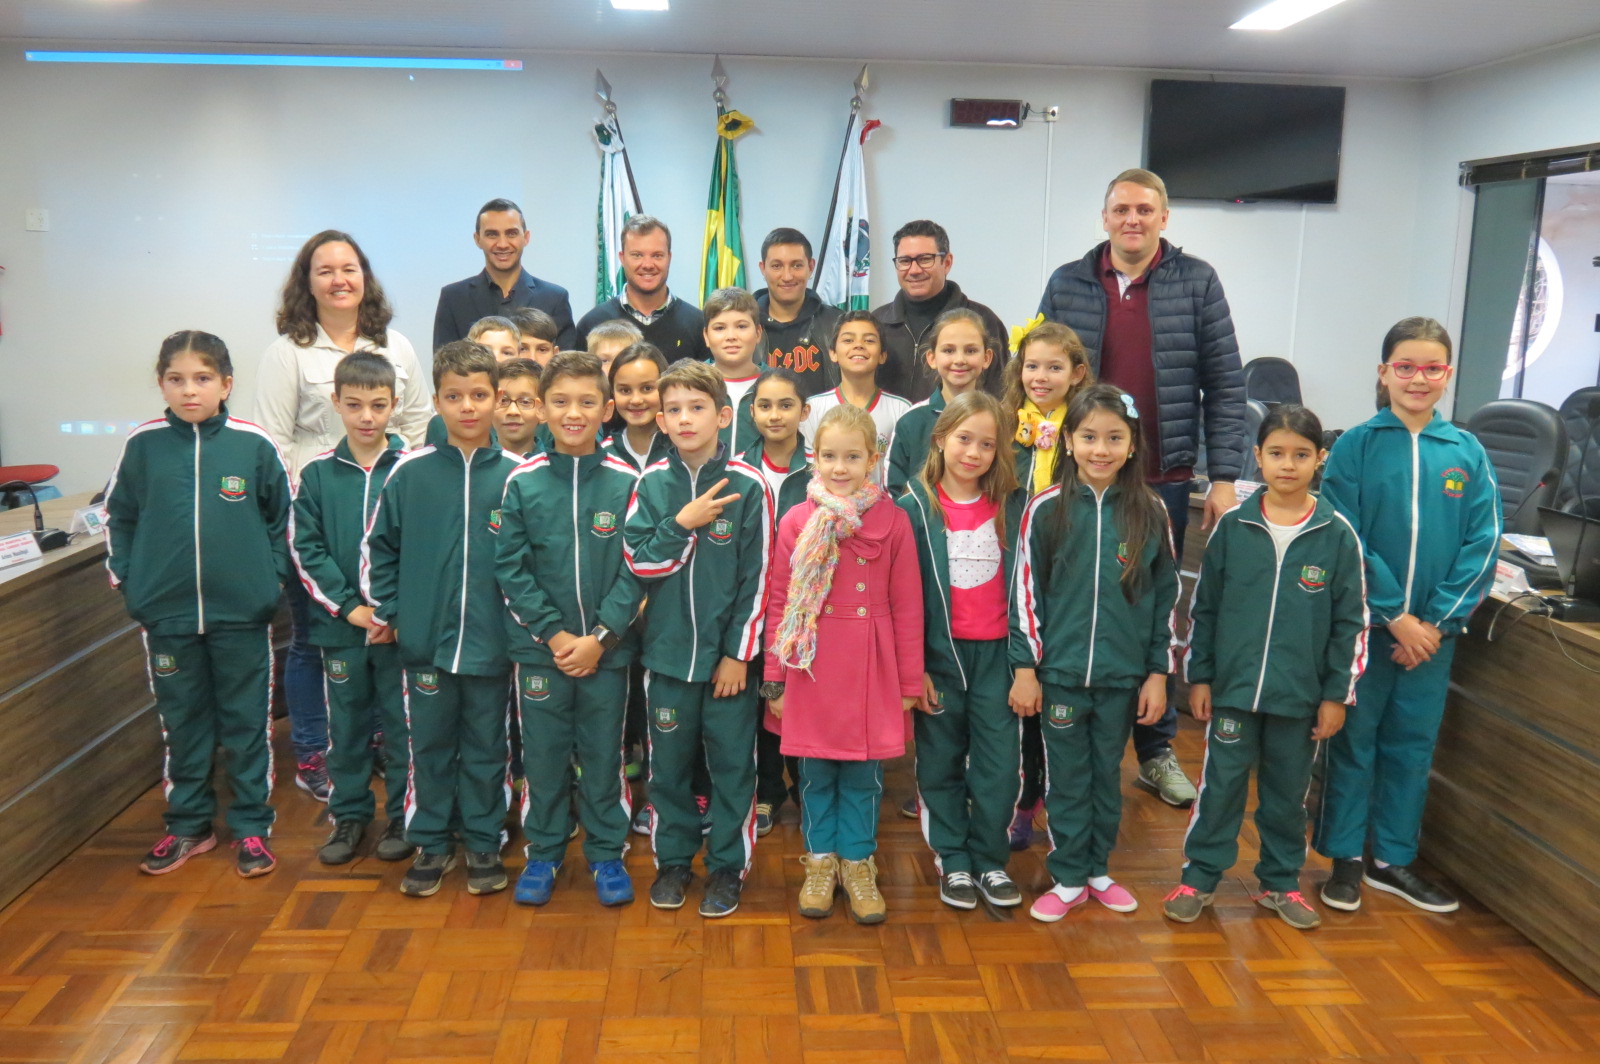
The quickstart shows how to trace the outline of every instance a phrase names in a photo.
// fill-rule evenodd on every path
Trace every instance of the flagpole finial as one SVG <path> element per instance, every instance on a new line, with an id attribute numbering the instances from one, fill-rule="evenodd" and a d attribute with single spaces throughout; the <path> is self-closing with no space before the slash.
<path id="1" fill-rule="evenodd" d="M 713 98 L 720 105 L 726 102 L 725 86 L 728 79 L 726 71 L 722 64 L 719 54 L 714 57 L 714 62 L 711 74 L 714 84 Z"/>
<path id="2" fill-rule="evenodd" d="M 859 111 L 863 104 L 863 95 L 869 85 L 869 75 L 868 66 L 864 64 L 853 85 L 855 91 L 851 101 L 851 108 L 853 112 Z"/>
<path id="3" fill-rule="evenodd" d="M 612 87 L 601 71 L 596 68 L 595 75 L 596 80 L 595 94 L 602 102 L 607 113 L 614 114 L 617 108 L 611 97 Z"/>

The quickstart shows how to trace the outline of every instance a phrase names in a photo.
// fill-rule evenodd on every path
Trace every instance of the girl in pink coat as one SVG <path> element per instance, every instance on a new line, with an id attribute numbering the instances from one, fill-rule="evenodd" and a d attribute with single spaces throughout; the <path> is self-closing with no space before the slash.
<path id="1" fill-rule="evenodd" d="M 865 411 L 844 403 L 825 414 L 813 443 L 815 472 L 806 501 L 790 510 L 780 522 L 767 604 L 766 630 L 770 635 L 762 694 L 781 728 L 783 754 L 799 757 L 806 876 L 798 903 L 803 916 L 830 916 L 838 887 L 846 891 L 852 916 L 860 923 L 881 923 L 886 913 L 873 858 L 885 760 L 905 753 L 906 714 L 923 692 L 923 593 L 910 520 L 868 476 L 878 459 L 875 424 Z"/>

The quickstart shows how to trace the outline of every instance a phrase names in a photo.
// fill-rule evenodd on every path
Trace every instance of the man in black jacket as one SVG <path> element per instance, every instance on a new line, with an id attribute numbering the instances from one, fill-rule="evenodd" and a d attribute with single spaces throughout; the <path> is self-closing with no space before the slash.
<path id="1" fill-rule="evenodd" d="M 763 316 L 764 342 L 764 365 L 789 369 L 801 378 L 804 399 L 827 390 L 838 383 L 837 367 L 829 360 L 828 353 L 841 310 L 823 303 L 809 286 L 815 267 L 811 243 L 800 230 L 784 227 L 772 230 L 763 241 L 759 270 L 768 287 L 753 293 Z"/>
<path id="2" fill-rule="evenodd" d="M 1098 377 L 1123 389 L 1134 399 L 1143 426 L 1146 479 L 1166 503 L 1179 556 L 1187 526 L 1190 486 L 1204 430 L 1210 487 L 1203 516 L 1206 529 L 1236 503 L 1234 485 L 1246 454 L 1244 381 L 1228 303 L 1213 267 L 1161 238 L 1169 218 L 1165 183 L 1150 170 L 1126 170 L 1109 183 L 1101 221 L 1109 239 L 1052 273 L 1038 308 L 1046 318 L 1068 325 L 1080 335 Z M 1168 716 L 1155 726 L 1135 726 L 1133 738 L 1140 763 L 1139 784 L 1174 805 L 1191 805 L 1196 793 L 1169 748 L 1176 729 L 1176 713 L 1169 701 Z"/>
<path id="3" fill-rule="evenodd" d="M 569 349 L 576 337 L 567 289 L 530 275 L 522 267 L 522 255 L 530 240 L 522 210 L 510 199 L 496 198 L 483 205 L 477 215 L 473 240 L 485 257 L 485 269 L 478 274 L 443 287 L 437 304 L 433 340 L 434 351 L 447 342 L 465 339 L 472 325 L 480 318 L 491 315 L 506 316 L 514 308 L 531 307 L 549 314 L 559 328 L 558 349 Z"/>
<path id="4" fill-rule="evenodd" d="M 995 397 L 1001 397 L 1003 368 L 1008 356 L 1009 335 L 1001 320 L 989 307 L 968 298 L 955 283 L 947 279 L 954 262 L 947 231 L 937 223 L 926 219 L 908 222 L 894 233 L 892 262 L 900 289 L 894 300 L 872 311 L 880 326 L 882 345 L 888 356 L 877 377 L 880 389 L 916 403 L 926 399 L 941 382 L 923 356 L 923 345 L 931 339 L 931 325 L 944 311 L 964 306 L 983 317 L 994 356 L 979 385 Z"/>
<path id="5" fill-rule="evenodd" d="M 629 217 L 623 228 L 619 258 L 625 281 L 622 293 L 588 311 L 577 323 L 575 347 L 584 348 L 589 331 L 603 321 L 618 319 L 634 322 L 646 339 L 660 350 L 669 363 L 685 357 L 708 362 L 711 356 L 704 337 L 705 319 L 698 307 L 670 293 L 667 283 L 672 258 L 670 229 L 655 217 L 640 214 Z"/>

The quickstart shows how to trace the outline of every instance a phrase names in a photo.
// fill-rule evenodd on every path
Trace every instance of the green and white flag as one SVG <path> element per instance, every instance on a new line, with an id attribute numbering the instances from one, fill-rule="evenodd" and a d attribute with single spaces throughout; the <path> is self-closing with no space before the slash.
<path id="1" fill-rule="evenodd" d="M 822 303 L 848 310 L 870 310 L 870 234 L 863 146 L 873 130 L 882 124 L 877 120 L 865 120 L 861 115 L 862 95 L 867 85 L 867 71 L 865 66 L 855 84 L 856 94 L 851 103 L 851 111 L 823 240 L 819 249 L 814 288 Z"/>
<path id="2" fill-rule="evenodd" d="M 595 302 L 599 304 L 618 296 L 624 284 L 620 261 L 621 241 L 624 226 L 627 220 L 641 211 L 630 173 L 625 146 L 614 111 L 593 127 L 601 153 L 600 187 L 597 222 L 597 256 Z"/>

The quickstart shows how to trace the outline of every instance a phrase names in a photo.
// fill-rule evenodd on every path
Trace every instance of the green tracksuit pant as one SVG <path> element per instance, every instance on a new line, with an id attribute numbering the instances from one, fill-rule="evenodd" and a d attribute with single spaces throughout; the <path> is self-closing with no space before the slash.
<path id="1" fill-rule="evenodd" d="M 1043 688 L 1042 727 L 1046 758 L 1046 790 L 1045 801 L 1052 846 L 1045 865 L 1057 884 L 1068 887 L 1085 886 L 1089 878 L 1108 875 L 1108 860 L 1119 830 L 1121 810 L 1120 764 L 1129 738 L 1137 703 L 1137 689 L 1059 687 L 1046 683 Z"/>
<path id="2" fill-rule="evenodd" d="M 1021 760 L 1021 720 L 1008 706 L 1011 678 L 1005 639 L 974 641 L 957 639 L 954 646 L 969 685 L 963 691 L 953 677 L 929 671 L 941 704 L 934 714 L 914 710 L 915 772 L 921 803 L 921 828 L 941 874 L 960 872 L 980 874 L 1005 868 L 1010 856 L 1008 831 L 1022 787 Z"/>
<path id="3" fill-rule="evenodd" d="M 268 625 L 214 630 L 204 634 L 162 635 L 144 632 L 149 679 L 164 736 L 163 785 L 168 805 L 165 818 L 169 834 L 194 837 L 211 833 L 217 802 L 212 785 L 213 755 L 217 744 L 223 746 L 232 801 L 225 818 L 235 839 L 269 836 L 275 813 L 269 803 L 273 777 L 271 738 L 273 655 Z"/>
<path id="4" fill-rule="evenodd" d="M 565 854 L 569 833 L 571 759 L 575 755 L 582 770 L 577 789 L 580 822 L 584 830 L 583 853 L 591 864 L 623 857 L 632 808 L 623 776 L 623 737 L 628 690 L 627 669 L 601 669 L 588 677 L 572 678 L 553 666 L 517 664 L 515 674 L 526 780 L 522 814 L 528 860 L 560 862 Z"/>
<path id="5" fill-rule="evenodd" d="M 882 760 L 849 761 L 815 758 L 800 758 L 802 830 L 807 850 L 814 854 L 835 854 L 844 860 L 861 861 L 875 853 L 883 777 Z"/>
<path id="6" fill-rule="evenodd" d="M 469 851 L 499 853 L 509 794 L 507 730 L 507 675 L 481 676 L 461 675 L 427 666 L 405 669 L 405 709 L 409 740 L 409 776 L 405 808 L 407 840 L 429 854 L 445 854 L 453 848 L 452 826 L 458 826 L 463 843 Z"/>
<path id="7" fill-rule="evenodd" d="M 1434 750 L 1443 714 L 1456 638 L 1446 637 L 1433 659 L 1409 671 L 1392 661 L 1393 637 L 1384 629 L 1369 630 L 1370 646 L 1367 668 L 1357 683 L 1357 703 L 1348 713 L 1345 727 L 1330 740 L 1321 805 L 1312 844 L 1329 858 L 1361 858 L 1369 841 L 1371 857 L 1389 864 L 1410 865 L 1416 857 Z"/>
<path id="8" fill-rule="evenodd" d="M 322 649 L 324 688 L 329 718 L 329 746 L 325 758 L 330 781 L 329 813 L 336 822 L 348 819 L 372 820 L 376 803 L 370 784 L 373 755 L 371 746 L 375 726 L 381 727 L 390 756 L 385 772 L 385 817 L 391 819 L 403 816 L 408 767 L 399 755 L 406 740 L 402 668 L 395 644 Z"/>
<path id="9" fill-rule="evenodd" d="M 1204 892 L 1214 892 L 1223 874 L 1234 865 L 1238 855 L 1238 838 L 1244 815 L 1252 770 L 1256 773 L 1258 805 L 1254 818 L 1261 846 L 1255 872 L 1263 891 L 1297 892 L 1306 850 L 1306 798 L 1317 744 L 1311 737 L 1316 717 L 1291 717 L 1215 706 L 1207 731 L 1207 745 L 1201 784 L 1185 837 L 1182 883 Z"/>
<path id="10" fill-rule="evenodd" d="M 688 682 L 647 670 L 646 693 L 649 721 L 650 797 L 654 813 L 651 834 L 657 867 L 689 866 L 701 846 L 700 819 L 694 796 L 695 761 L 703 751 L 711 782 L 711 826 L 705 863 L 708 871 L 735 869 L 742 875 L 748 870 L 755 842 L 755 744 L 757 689 L 750 675 L 745 690 L 729 698 L 714 698 L 712 682 Z"/>

